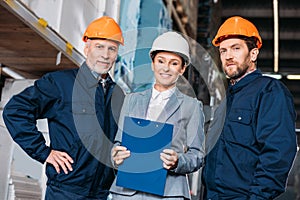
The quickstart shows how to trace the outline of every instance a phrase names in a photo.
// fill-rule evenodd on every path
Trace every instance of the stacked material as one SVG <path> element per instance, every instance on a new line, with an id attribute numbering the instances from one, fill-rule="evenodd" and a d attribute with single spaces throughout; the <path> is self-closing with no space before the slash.
<path id="1" fill-rule="evenodd" d="M 28 176 L 23 175 L 19 174 L 12 174 L 10 178 L 9 188 L 8 195 L 8 200 L 41 200 L 42 198 L 42 191 L 40 185 L 40 183 L 36 180 Z"/>

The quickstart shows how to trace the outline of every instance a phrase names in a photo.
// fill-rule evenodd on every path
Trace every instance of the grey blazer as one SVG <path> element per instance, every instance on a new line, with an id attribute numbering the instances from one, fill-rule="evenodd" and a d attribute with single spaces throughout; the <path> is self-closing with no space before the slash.
<path id="1" fill-rule="evenodd" d="M 173 132 L 173 136 L 171 148 L 177 152 L 179 157 L 177 168 L 168 171 L 164 193 L 164 196 L 183 196 L 186 198 L 191 199 L 190 195 L 187 174 L 196 171 L 202 166 L 204 154 L 204 120 L 203 107 L 202 103 L 195 98 L 190 97 L 182 93 L 176 88 L 175 92 L 170 98 L 164 109 L 158 118 L 157 121 L 165 123 L 169 123 L 174 125 Z M 145 119 L 146 117 L 148 105 L 151 97 L 152 89 L 141 92 L 128 94 L 125 98 L 120 116 L 119 127 L 123 127 L 124 116 L 136 117 Z M 116 178 L 111 187 L 110 192 L 125 195 L 133 195 L 136 191 L 117 186 L 116 185 Z M 122 141 L 122 129 L 119 129 L 116 136 L 115 141 L 119 145 Z"/>

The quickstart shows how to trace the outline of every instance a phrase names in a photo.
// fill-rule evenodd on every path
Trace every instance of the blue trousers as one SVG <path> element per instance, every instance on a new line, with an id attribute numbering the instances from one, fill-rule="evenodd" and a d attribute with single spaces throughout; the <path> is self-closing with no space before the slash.
<path id="1" fill-rule="evenodd" d="M 57 187 L 52 185 L 48 185 L 46 190 L 45 199 L 46 200 L 107 200 L 107 196 L 109 193 L 104 197 L 102 198 L 88 197 L 73 193 L 68 191 L 62 190 L 61 189 Z"/>

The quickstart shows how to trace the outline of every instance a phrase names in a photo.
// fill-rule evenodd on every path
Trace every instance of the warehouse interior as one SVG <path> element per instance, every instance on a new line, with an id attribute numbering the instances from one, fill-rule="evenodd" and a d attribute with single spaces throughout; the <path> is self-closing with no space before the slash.
<path id="1" fill-rule="evenodd" d="M 209 53 L 222 75 L 217 49 L 212 46 L 211 42 L 220 24 L 229 17 L 235 15 L 243 16 L 253 22 L 260 32 L 263 41 L 263 45 L 258 58 L 258 65 L 264 74 L 278 78 L 286 85 L 293 95 L 295 107 L 298 116 L 296 122 L 296 131 L 298 135 L 298 144 L 300 136 L 300 51 L 300 0 L 259 0 L 245 1 L 223 0 L 157 0 L 153 2 L 160 2 L 164 7 L 172 24 L 173 29 L 188 36 L 202 46 Z M 32 80 L 39 78 L 48 72 L 79 67 L 84 60 L 84 56 L 79 49 L 48 24 L 46 20 L 40 17 L 27 6 L 26 1 L 16 0 L 0 0 L 0 78 L 1 94 L 5 93 L 5 85 L 13 80 L 24 80 L 32 84 Z M 201 95 L 208 93 L 207 88 L 200 87 L 198 83 L 207 83 L 196 70 L 190 68 L 185 76 L 196 92 L 197 97 L 209 106 L 212 98 L 208 95 Z M 279 198 L 292 200 L 300 197 L 300 191 L 299 187 L 300 177 L 299 173 L 300 169 L 299 164 L 295 162 L 295 167 L 291 172 L 286 193 Z M 11 182 L 24 182 L 27 176 L 18 178 L 17 173 L 12 175 Z M 37 183 L 30 179 L 31 185 L 25 191 L 37 191 Z M 41 192 L 33 195 L 32 199 L 41 199 Z M 139 0 L 141 8 L 148 0 Z M 5 102 L 1 98 L 1 110 Z M 0 159 L 6 158 L 0 151 Z M 6 147 L 1 144 L 0 150 Z M 107 2 L 105 8 L 110 7 Z M 223 80 L 226 88 L 226 79 Z M 0 175 L 0 179 L 4 177 Z"/>
<path id="2" fill-rule="evenodd" d="M 298 76 L 290 76 L 300 74 L 299 68 L 300 58 L 299 56 L 300 48 L 298 44 L 300 39 L 299 15 L 300 2 L 295 0 L 285 1 L 279 1 L 278 6 L 278 38 L 274 40 L 274 6 L 272 0 L 242 2 L 230 1 L 219 1 L 203 0 L 189 1 L 189 5 L 185 1 L 177 1 L 171 0 L 174 10 L 170 12 L 173 19 L 173 23 L 174 29 L 184 33 L 195 40 L 200 44 L 211 52 L 216 52 L 211 43 L 212 38 L 216 32 L 219 25 L 228 17 L 235 15 L 240 15 L 247 18 L 257 25 L 263 39 L 263 47 L 260 53 L 258 63 L 259 68 L 265 73 L 275 75 L 281 79 L 291 91 L 294 97 L 295 107 L 299 117 L 300 113 L 300 90 Z M 24 78 L 31 79 L 39 78 L 47 72 L 63 69 L 78 67 L 84 57 L 74 49 L 72 55 L 68 54 L 68 48 L 59 44 L 54 44 L 52 40 L 61 40 L 61 43 L 65 43 L 65 40 L 55 33 L 53 38 L 46 38 L 38 29 L 41 24 L 35 25 L 29 24 L 25 21 L 3 1 L 1 1 L 1 14 L 0 19 L 1 33 L 1 49 L 0 54 L 2 75 L 1 77 L 3 85 L 3 79 L 10 76 L 4 71 L 12 71 Z M 275 40 L 278 42 L 277 57 L 274 56 L 274 48 Z M 300 128 L 300 119 L 298 116 L 297 121 L 297 128 Z M 197 11 L 194 7 L 189 8 L 190 5 L 197 5 Z M 169 2 L 164 0 L 167 7 Z M 13 44 L 17 44 L 18 48 L 15 48 Z M 50 27 L 48 32 L 53 32 Z M 193 17 L 197 13 L 197 18 Z"/>

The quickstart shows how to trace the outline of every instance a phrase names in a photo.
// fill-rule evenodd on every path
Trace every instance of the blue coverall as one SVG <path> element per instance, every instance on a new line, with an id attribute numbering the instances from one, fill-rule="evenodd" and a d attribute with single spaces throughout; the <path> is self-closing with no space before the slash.
<path id="1" fill-rule="evenodd" d="M 293 102 L 293 97 L 285 86 L 279 81 L 269 77 L 263 76 L 258 69 L 243 78 L 234 85 L 230 85 L 227 90 L 226 103 L 226 107 L 221 108 L 225 113 L 225 118 L 223 122 L 213 124 L 210 131 L 207 136 L 207 141 L 212 142 L 212 138 L 219 134 L 214 146 L 210 149 L 205 159 L 205 166 L 203 172 L 203 179 L 206 190 L 205 199 L 217 200 L 218 199 L 252 200 L 257 199 L 273 199 L 277 196 L 285 191 L 286 181 L 296 153 L 297 146 L 296 141 L 295 124 L 296 114 Z M 221 133 L 212 130 L 218 130 L 217 126 L 223 126 L 219 129 Z M 216 117 L 223 116 L 217 113 Z"/>
<path id="2" fill-rule="evenodd" d="M 48 73 L 29 87 L 20 93 L 12 97 L 5 107 L 3 113 L 3 117 L 6 125 L 14 141 L 30 156 L 39 162 L 44 163 L 49 155 L 52 149 L 62 151 L 68 153 L 74 161 L 72 165 L 73 170 L 66 174 L 62 172 L 58 174 L 53 166 L 47 163 L 46 172 L 48 178 L 47 185 L 53 186 L 62 191 L 65 191 L 93 199 L 106 199 L 110 186 L 114 179 L 114 172 L 110 165 L 110 152 L 117 129 L 117 125 L 119 113 L 124 98 L 124 94 L 120 88 L 109 78 L 109 86 L 105 99 L 103 89 L 84 62 L 80 68 L 60 71 Z M 47 118 L 49 131 L 50 142 L 50 147 L 46 146 L 43 134 L 36 128 L 36 119 Z"/>

